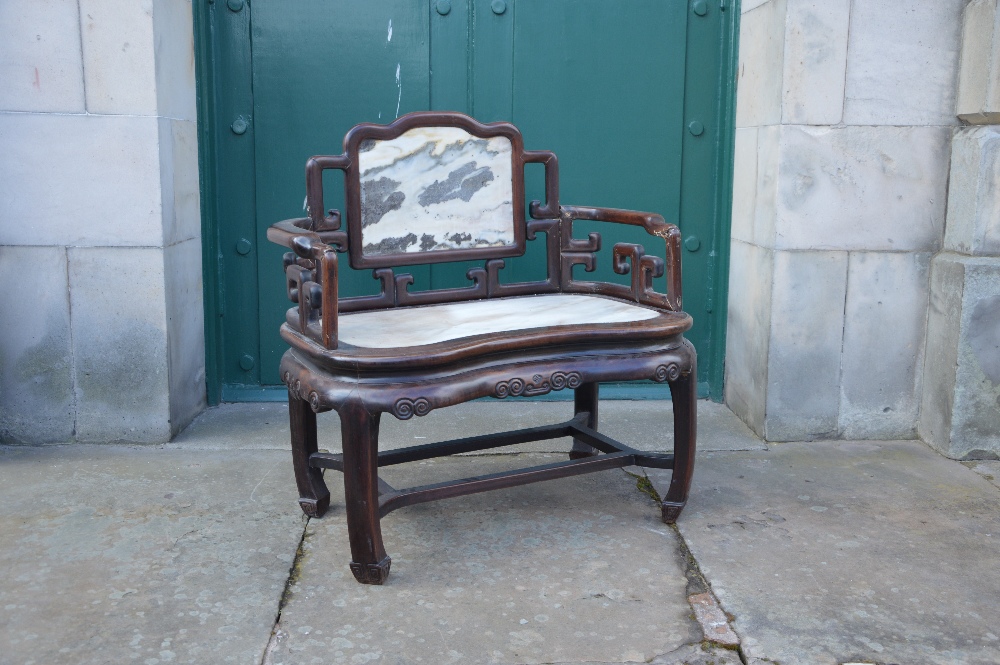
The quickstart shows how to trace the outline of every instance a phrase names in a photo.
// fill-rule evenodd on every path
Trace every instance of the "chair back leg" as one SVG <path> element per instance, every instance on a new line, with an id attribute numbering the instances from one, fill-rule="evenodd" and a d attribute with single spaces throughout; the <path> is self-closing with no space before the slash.
<path id="1" fill-rule="evenodd" d="M 590 416 L 585 424 L 589 428 L 598 430 L 598 415 L 599 385 L 596 381 L 582 384 L 574 390 L 574 399 L 575 415 L 585 412 L 589 412 Z M 580 459 L 597 455 L 598 451 L 591 446 L 579 440 L 574 438 L 569 455 L 570 459 Z"/>

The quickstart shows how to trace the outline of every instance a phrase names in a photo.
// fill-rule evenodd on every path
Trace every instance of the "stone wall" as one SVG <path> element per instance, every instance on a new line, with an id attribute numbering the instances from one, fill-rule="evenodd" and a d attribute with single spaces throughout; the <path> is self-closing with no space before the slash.
<path id="1" fill-rule="evenodd" d="M 945 232 L 951 139 L 956 127 L 955 96 L 965 0 L 909 0 L 858 2 L 847 0 L 744 0 L 741 31 L 729 316 L 725 392 L 727 404 L 761 436 L 778 441 L 829 438 L 915 438 L 922 389 L 931 259 L 942 247 Z"/>
<path id="2" fill-rule="evenodd" d="M 192 17 L 190 0 L 5 0 L 0 5 L 0 250 L 0 438 L 3 442 L 100 441 L 165 441 L 190 421 L 205 403 L 201 252 Z"/>
<path id="3" fill-rule="evenodd" d="M 1000 13 L 997 0 L 972 0 L 965 11 L 956 113 L 959 118 L 974 125 L 956 130 L 952 146 L 950 183 L 944 250 L 932 260 L 924 386 L 919 431 L 922 438 L 947 455 L 958 458 L 1000 458 Z"/>

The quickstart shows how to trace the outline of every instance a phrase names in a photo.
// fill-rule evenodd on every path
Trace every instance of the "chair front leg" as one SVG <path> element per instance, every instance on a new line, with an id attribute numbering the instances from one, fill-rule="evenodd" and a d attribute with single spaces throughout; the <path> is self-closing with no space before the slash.
<path id="1" fill-rule="evenodd" d="M 595 430 L 598 426 L 599 383 L 594 382 L 582 384 L 574 390 L 575 416 L 585 411 L 590 414 L 585 426 Z M 591 446 L 575 438 L 569 455 L 570 459 L 580 459 L 597 455 L 598 451 Z"/>
<path id="2" fill-rule="evenodd" d="M 338 410 L 341 422 L 346 515 L 352 556 L 350 567 L 357 581 L 367 584 L 382 584 L 388 575 L 391 561 L 384 549 L 380 526 L 378 484 L 378 440 L 380 413 L 371 414 L 359 399 L 347 403 Z"/>
<path id="3" fill-rule="evenodd" d="M 696 361 L 692 349 L 691 354 L 691 366 L 689 371 L 683 373 L 675 380 L 668 382 L 671 392 L 674 417 L 674 466 L 668 491 L 661 504 L 662 521 L 668 524 L 675 523 L 687 501 L 692 478 L 695 459 L 697 422 L 697 384 Z"/>
<path id="4" fill-rule="evenodd" d="M 304 513 L 310 517 L 322 517 L 329 507 L 330 501 L 330 494 L 323 479 L 322 469 L 309 467 L 309 457 L 317 451 L 317 434 L 316 415 L 307 401 L 301 399 L 290 391 L 288 400 L 293 466 L 297 485 L 300 496 L 299 503 Z"/>

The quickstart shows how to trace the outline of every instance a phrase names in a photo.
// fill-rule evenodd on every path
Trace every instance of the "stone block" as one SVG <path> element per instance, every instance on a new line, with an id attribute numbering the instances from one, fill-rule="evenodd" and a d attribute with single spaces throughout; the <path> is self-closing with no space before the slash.
<path id="1" fill-rule="evenodd" d="M 77 440 L 95 442 L 166 442 L 170 437 L 168 346 L 164 280 L 164 251 L 156 248 L 69 248 L 69 277 L 72 314 L 72 339 L 76 368 Z"/>
<path id="2" fill-rule="evenodd" d="M 1000 459 L 1000 257 L 971 257 L 950 253 L 941 253 L 932 261 L 931 296 L 919 431 L 922 438 L 948 457 L 970 459 Z"/>
<path id="3" fill-rule="evenodd" d="M 81 112 L 85 110 L 84 101 L 83 69 L 80 48 L 80 24 L 78 7 L 76 0 L 52 0 L 44 2 L 33 0 L 4 0 L 0 6 L 0 111 Z"/>
<path id="4" fill-rule="evenodd" d="M 735 149 L 731 238 L 750 243 L 754 242 L 753 233 L 754 218 L 756 209 L 757 175 L 757 138 L 758 128 L 754 127 L 738 128 L 735 135 Z"/>
<path id="5" fill-rule="evenodd" d="M 789 124 L 828 125 L 840 123 L 842 116 L 851 4 L 851 0 L 787 0 L 787 10 L 783 72 L 782 123 Z"/>
<path id="6" fill-rule="evenodd" d="M 771 250 L 733 239 L 731 246 L 730 264 L 729 302 L 725 370 L 725 403 L 759 435 L 763 435 L 767 383 L 769 338 L 771 330 L 771 299 L 774 256 Z"/>
<path id="7" fill-rule="evenodd" d="M 294 499 L 294 480 L 287 453 L 280 451 L 205 452 L 154 447 L 82 445 L 0 449 L 0 483 L 4 507 L 0 517 L 0 567 L 4 572 L 0 601 L 5 609 L 0 631 L 3 664 L 72 665 L 116 664 L 155 665 L 261 663 L 264 655 L 303 530 L 302 516 Z M 44 625 L 44 638 L 34 637 Z"/>
<path id="8" fill-rule="evenodd" d="M 944 244 L 945 249 L 966 254 L 999 256 L 1000 252 L 1000 127 L 970 127 L 957 130 L 953 139 L 946 228 Z"/>
<path id="9" fill-rule="evenodd" d="M 80 8 L 87 109 L 90 113 L 153 115 L 157 114 L 157 99 L 152 0 L 80 0 Z"/>
<path id="10" fill-rule="evenodd" d="M 980 258 L 967 260 L 965 270 L 965 283 L 959 343 L 951 443 L 951 452 L 966 458 L 1000 458 L 1000 258 Z"/>
<path id="11" fill-rule="evenodd" d="M 774 0 L 744 0 L 741 4 L 741 13 L 744 14 L 766 3 Z"/>
<path id="12" fill-rule="evenodd" d="M 615 471 L 456 498 L 420 512 L 420 520 L 401 510 L 388 515 L 380 523 L 393 560 L 388 586 L 360 585 L 342 572 L 351 552 L 341 510 L 326 519 L 309 521 L 303 543 L 304 562 L 279 619 L 283 639 L 274 641 L 269 661 L 276 663 L 427 664 L 653 663 L 722 665 L 719 658 L 699 658 L 703 631 L 691 616 L 677 535 L 671 528 L 655 523 L 649 498 L 636 491 L 634 478 Z M 382 472 L 386 482 L 403 487 L 508 470 L 513 463 L 494 457 L 451 457 L 414 465 L 386 467 Z M 566 455 L 523 455 L 515 459 L 518 466 L 552 463 Z M 343 482 L 330 482 L 333 506 L 343 506 Z M 693 655 L 685 645 L 696 645 Z"/>
<path id="13" fill-rule="evenodd" d="M 0 114 L 0 144 L 5 152 L 0 162 L 0 245 L 132 245 L 159 246 L 162 241 L 162 219 L 157 122 L 155 118 L 41 114 Z"/>
<path id="14" fill-rule="evenodd" d="M 195 238 L 167 247 L 164 251 L 168 372 L 169 370 L 170 425 L 171 435 L 176 434 L 206 407 L 204 314 L 203 309 L 202 251 L 200 238 Z"/>
<path id="15" fill-rule="evenodd" d="M 964 266 L 957 255 L 942 252 L 931 261 L 931 268 L 926 342 L 921 395 L 921 405 L 918 424 L 918 433 L 922 439 L 946 454 L 950 444 L 950 436 L 955 389 L 956 370 L 958 362 L 958 345 L 962 308 L 962 294 L 964 279 Z"/>
<path id="16" fill-rule="evenodd" d="M 776 214 L 776 249 L 813 249 L 934 251 L 940 248 L 944 227 L 951 128 L 945 127 L 828 127 L 782 126 L 781 131 Z"/>
<path id="17" fill-rule="evenodd" d="M 998 489 L 959 464 L 947 460 L 917 441 L 885 442 L 833 442 L 772 445 L 767 452 L 713 454 L 699 457 L 691 498 L 677 527 L 725 610 L 733 615 L 746 665 L 856 665 L 877 663 L 903 665 L 994 665 L 1000 662 L 1000 640 L 995 639 L 1000 606 L 1000 550 L 996 545 L 1000 498 Z M 669 472 L 649 471 L 656 488 L 665 488 Z"/>
<path id="18" fill-rule="evenodd" d="M 188 0 L 153 0 L 153 24 L 157 113 L 162 116 L 194 122 L 197 116 L 194 47 L 194 32 L 192 14 L 192 2 Z"/>
<path id="19" fill-rule="evenodd" d="M 1000 123 L 1000 12 L 997 0 L 971 0 L 964 13 L 958 89 L 956 104 L 956 112 L 961 119 L 974 124 Z"/>
<path id="20" fill-rule="evenodd" d="M 760 246 L 773 248 L 775 243 L 778 186 L 779 186 L 782 126 L 772 125 L 759 128 L 757 146 L 758 161 L 757 166 L 757 182 L 756 205 L 753 226 L 753 241 Z"/>
<path id="21" fill-rule="evenodd" d="M 65 249 L 54 247 L 0 247 L 0 384 L 0 443 L 45 443 L 71 440 L 74 432 L 74 400 L 69 326 L 70 320 Z"/>
<path id="22" fill-rule="evenodd" d="M 785 24 L 786 0 L 771 0 L 755 9 L 744 13 L 741 18 L 736 121 L 737 128 L 780 123 L 781 118 L 782 74 Z"/>
<path id="23" fill-rule="evenodd" d="M 198 158 L 197 128 L 194 122 L 164 118 L 158 118 L 160 187 L 162 192 L 163 226 L 164 246 L 195 238 L 199 238 L 201 234 L 199 172 Z"/>
<path id="24" fill-rule="evenodd" d="M 916 437 L 916 423 L 920 400 L 919 383 L 922 370 L 928 299 L 930 253 L 874 253 L 858 252 L 849 254 L 848 283 L 845 312 L 839 425 L 840 433 L 846 439 L 907 439 Z"/>
<path id="25" fill-rule="evenodd" d="M 766 411 L 763 437 L 770 441 L 810 440 L 835 437 L 838 431 L 841 374 L 840 370 L 848 257 L 846 252 L 796 251 L 775 251 L 766 381 Z"/>
<path id="26" fill-rule="evenodd" d="M 962 22 L 961 15 L 967 0 L 901 0 L 897 2 L 854 2 L 851 14 L 843 123 L 850 125 L 933 125 L 956 124 L 954 105 Z"/>

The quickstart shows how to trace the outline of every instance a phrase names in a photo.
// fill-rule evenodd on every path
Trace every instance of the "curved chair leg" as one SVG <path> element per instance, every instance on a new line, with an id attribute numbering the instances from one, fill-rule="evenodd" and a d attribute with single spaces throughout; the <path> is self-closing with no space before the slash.
<path id="1" fill-rule="evenodd" d="M 309 466 L 309 457 L 317 451 L 317 436 L 316 415 L 307 401 L 300 399 L 290 392 L 288 401 L 293 464 L 296 481 L 300 496 L 299 503 L 304 513 L 311 517 L 321 517 L 328 509 L 330 502 L 330 494 L 323 479 L 322 470 Z"/>
<path id="2" fill-rule="evenodd" d="M 575 415 L 584 412 L 589 412 L 590 416 L 585 425 L 590 428 L 596 430 L 598 426 L 599 383 L 594 382 L 590 383 L 584 383 L 574 390 Z M 569 455 L 570 459 L 580 459 L 597 455 L 598 451 L 591 446 L 574 438 Z"/>
<path id="3" fill-rule="evenodd" d="M 380 413 L 370 414 L 361 401 L 350 401 L 339 409 L 341 422 L 346 515 L 352 556 L 350 567 L 356 579 L 364 584 L 382 584 L 389 574 L 391 562 L 384 549 L 380 526 L 378 484 L 378 440 Z"/>
<path id="4" fill-rule="evenodd" d="M 697 420 L 697 384 L 696 361 L 693 350 L 690 369 L 675 380 L 669 383 L 672 399 L 674 418 L 674 467 L 669 487 L 661 504 L 662 520 L 669 525 L 675 522 L 686 504 L 694 467 L 696 444 Z"/>

